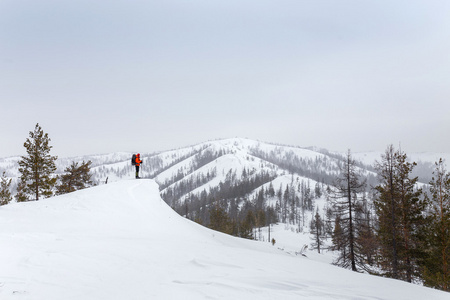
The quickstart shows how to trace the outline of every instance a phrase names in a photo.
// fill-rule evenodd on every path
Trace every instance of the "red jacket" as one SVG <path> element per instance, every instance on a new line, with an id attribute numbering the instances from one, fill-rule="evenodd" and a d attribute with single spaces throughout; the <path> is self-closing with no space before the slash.
<path id="1" fill-rule="evenodd" d="M 136 161 L 135 159 L 136 166 L 140 166 L 140 163 L 142 163 L 142 159 L 141 161 L 139 156 L 136 156 Z"/>

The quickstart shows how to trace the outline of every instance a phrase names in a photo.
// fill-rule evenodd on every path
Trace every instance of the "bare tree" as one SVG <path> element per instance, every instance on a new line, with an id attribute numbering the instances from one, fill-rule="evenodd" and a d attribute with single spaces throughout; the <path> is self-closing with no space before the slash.
<path id="1" fill-rule="evenodd" d="M 354 271 L 358 271 L 357 266 L 357 259 L 355 254 L 356 232 L 354 221 L 353 219 L 355 214 L 356 207 L 356 203 L 358 200 L 358 194 L 364 192 L 366 183 L 365 180 L 360 181 L 360 174 L 358 174 L 356 164 L 352 157 L 349 149 L 348 152 L 343 163 L 340 167 L 340 175 L 335 179 L 333 195 L 334 201 L 335 212 L 339 217 L 342 230 L 340 243 L 343 243 L 344 248 L 340 251 L 340 255 L 334 263 L 345 268 L 350 268 Z"/>

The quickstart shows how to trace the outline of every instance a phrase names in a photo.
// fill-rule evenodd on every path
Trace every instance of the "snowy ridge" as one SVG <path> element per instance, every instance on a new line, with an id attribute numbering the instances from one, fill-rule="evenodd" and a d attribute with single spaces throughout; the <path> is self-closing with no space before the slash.
<path id="1" fill-rule="evenodd" d="M 317 160 L 322 160 L 320 166 L 323 172 L 331 175 L 336 173 L 338 158 L 327 155 L 328 151 L 313 148 L 309 149 L 282 145 L 278 145 L 252 140 L 240 138 L 233 138 L 206 142 L 188 147 L 166 151 L 157 154 L 151 153 L 145 153 L 145 148 L 141 152 L 144 162 L 141 169 L 143 177 L 156 177 L 158 182 L 163 182 L 175 174 L 180 169 L 188 170 L 196 154 L 208 149 L 214 151 L 223 151 L 233 154 L 244 167 L 247 163 L 249 168 L 260 169 L 259 158 L 253 155 L 257 153 L 276 156 L 281 161 L 291 159 L 294 155 L 303 159 L 305 163 L 309 165 L 309 171 Z M 107 177 L 110 182 L 134 177 L 134 169 L 130 164 L 131 153 L 125 152 L 62 158 L 60 156 L 56 162 L 58 168 L 57 173 L 62 173 L 64 169 L 72 163 L 91 160 L 94 179 L 97 183 L 104 182 Z M 8 178 L 13 178 L 14 183 L 17 183 L 19 157 L 0 158 L 0 172 L 5 171 Z M 371 173 L 366 170 L 373 165 L 375 161 L 380 159 L 382 152 L 363 152 L 359 153 L 352 153 L 353 157 L 368 167 L 361 171 L 367 174 Z M 408 155 L 412 160 L 433 164 L 441 157 L 450 160 L 450 153 L 413 153 Z M 230 166 L 225 162 L 202 168 L 201 173 L 217 167 L 217 173 L 228 172 Z M 274 164 L 262 159 L 264 167 L 275 169 L 282 172 L 288 172 L 279 166 L 275 168 Z M 341 153 L 334 153 L 334 155 L 344 155 Z M 231 167 L 239 167 L 238 164 Z M 319 178 L 310 178 L 316 180 Z"/>
<path id="2" fill-rule="evenodd" d="M 399 281 L 360 274 L 298 256 L 288 254 L 267 243 L 240 239 L 210 230 L 181 217 L 169 208 L 160 197 L 157 184 L 151 180 L 125 180 L 35 202 L 15 203 L 0 207 L 0 243 L 2 247 L 0 259 L 0 299 L 61 299 L 277 299 L 396 299 L 421 300 L 446 299 L 446 293 Z"/>

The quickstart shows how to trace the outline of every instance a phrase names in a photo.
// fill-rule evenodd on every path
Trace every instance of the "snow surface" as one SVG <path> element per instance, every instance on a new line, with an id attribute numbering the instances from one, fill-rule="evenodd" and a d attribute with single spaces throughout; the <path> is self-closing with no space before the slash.
<path id="1" fill-rule="evenodd" d="M 404 282 L 356 273 L 284 251 L 268 243 L 241 239 L 210 230 L 179 216 L 160 198 L 157 184 L 153 180 L 123 180 L 36 202 L 14 203 L 0 207 L 0 299 L 173 299 L 401 299 L 416 300 L 449 299 L 449 294 Z"/>

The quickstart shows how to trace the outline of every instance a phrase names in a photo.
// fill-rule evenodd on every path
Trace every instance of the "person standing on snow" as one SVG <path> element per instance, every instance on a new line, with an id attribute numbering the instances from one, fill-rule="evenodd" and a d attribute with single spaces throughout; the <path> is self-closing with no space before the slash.
<path id="1" fill-rule="evenodd" d="M 141 158 L 140 160 L 140 156 L 139 152 L 136 156 L 135 164 L 136 170 L 136 179 L 137 179 L 141 178 L 139 176 L 139 171 L 140 165 L 142 162 Z"/>

